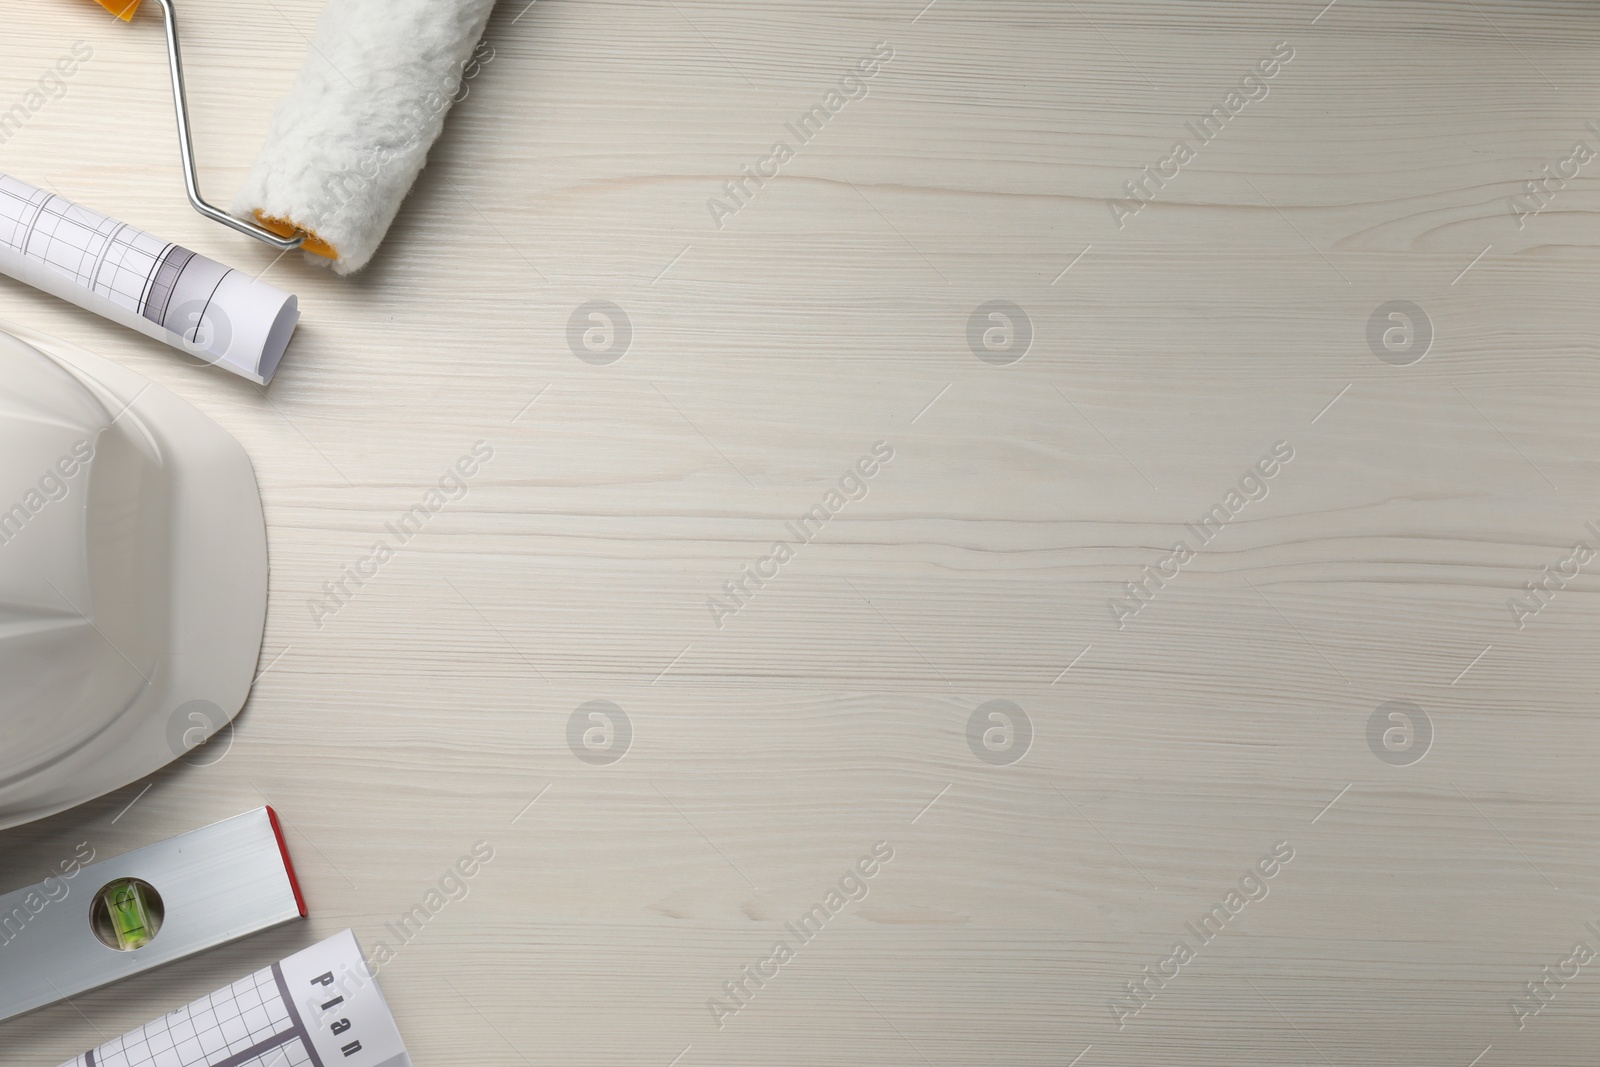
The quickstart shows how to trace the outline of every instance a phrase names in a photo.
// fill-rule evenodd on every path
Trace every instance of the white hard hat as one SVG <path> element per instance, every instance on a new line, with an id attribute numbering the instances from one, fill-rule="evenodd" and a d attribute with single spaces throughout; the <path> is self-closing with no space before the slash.
<path id="1" fill-rule="evenodd" d="M 129 370 L 68 345 L 40 342 L 50 354 L 0 331 L 0 830 L 30 822 L 128 785 L 176 759 L 236 716 L 248 695 L 260 651 L 265 617 L 267 570 L 264 515 L 250 461 L 237 442 L 187 402 Z"/>

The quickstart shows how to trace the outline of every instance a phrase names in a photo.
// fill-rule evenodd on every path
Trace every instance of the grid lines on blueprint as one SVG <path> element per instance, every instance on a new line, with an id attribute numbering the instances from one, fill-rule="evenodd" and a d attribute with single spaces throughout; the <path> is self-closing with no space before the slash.
<path id="1" fill-rule="evenodd" d="M 159 267 L 168 252 L 174 246 L 126 224 L 109 219 L 60 197 L 0 174 L 0 241 L 132 312 L 142 315 Z"/>
<path id="2" fill-rule="evenodd" d="M 81 1056 L 77 1067 L 323 1067 L 303 1022 L 286 990 L 280 967 L 275 964 Z"/>

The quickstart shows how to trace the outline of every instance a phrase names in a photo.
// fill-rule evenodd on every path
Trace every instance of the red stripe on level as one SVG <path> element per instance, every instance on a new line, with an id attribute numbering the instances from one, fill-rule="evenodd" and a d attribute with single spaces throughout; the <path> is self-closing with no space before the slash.
<path id="1" fill-rule="evenodd" d="M 308 911 L 303 895 L 286 843 L 280 822 L 276 812 L 271 806 L 267 806 L 266 810 L 279 847 L 283 862 L 301 917 L 308 917 Z"/>

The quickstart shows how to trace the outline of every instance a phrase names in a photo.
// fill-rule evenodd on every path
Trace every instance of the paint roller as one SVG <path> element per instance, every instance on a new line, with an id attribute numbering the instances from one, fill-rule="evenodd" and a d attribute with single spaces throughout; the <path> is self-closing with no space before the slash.
<path id="1" fill-rule="evenodd" d="M 327 0 L 304 65 L 272 118 L 264 148 L 227 213 L 207 202 L 200 192 L 189 127 L 174 0 L 153 0 L 163 12 L 186 185 L 191 204 L 203 215 L 279 249 L 301 248 L 342 275 L 358 271 L 371 260 L 421 169 L 464 82 L 476 73 L 477 49 L 495 0 Z M 142 0 L 97 0 L 106 10 L 131 22 Z"/>

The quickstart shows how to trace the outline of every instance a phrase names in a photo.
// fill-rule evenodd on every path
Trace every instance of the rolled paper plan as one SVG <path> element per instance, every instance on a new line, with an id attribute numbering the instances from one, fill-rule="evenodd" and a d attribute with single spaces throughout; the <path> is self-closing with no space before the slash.
<path id="1" fill-rule="evenodd" d="M 193 357 L 264 385 L 272 380 L 300 317 L 297 297 L 208 258 L 0 173 L 0 272 L 169 345 Z"/>
<path id="2" fill-rule="evenodd" d="M 64 1067 L 412 1067 L 412 1062 L 386 1000 L 352 931 L 347 930 L 271 965 L 60 1065 Z"/>

